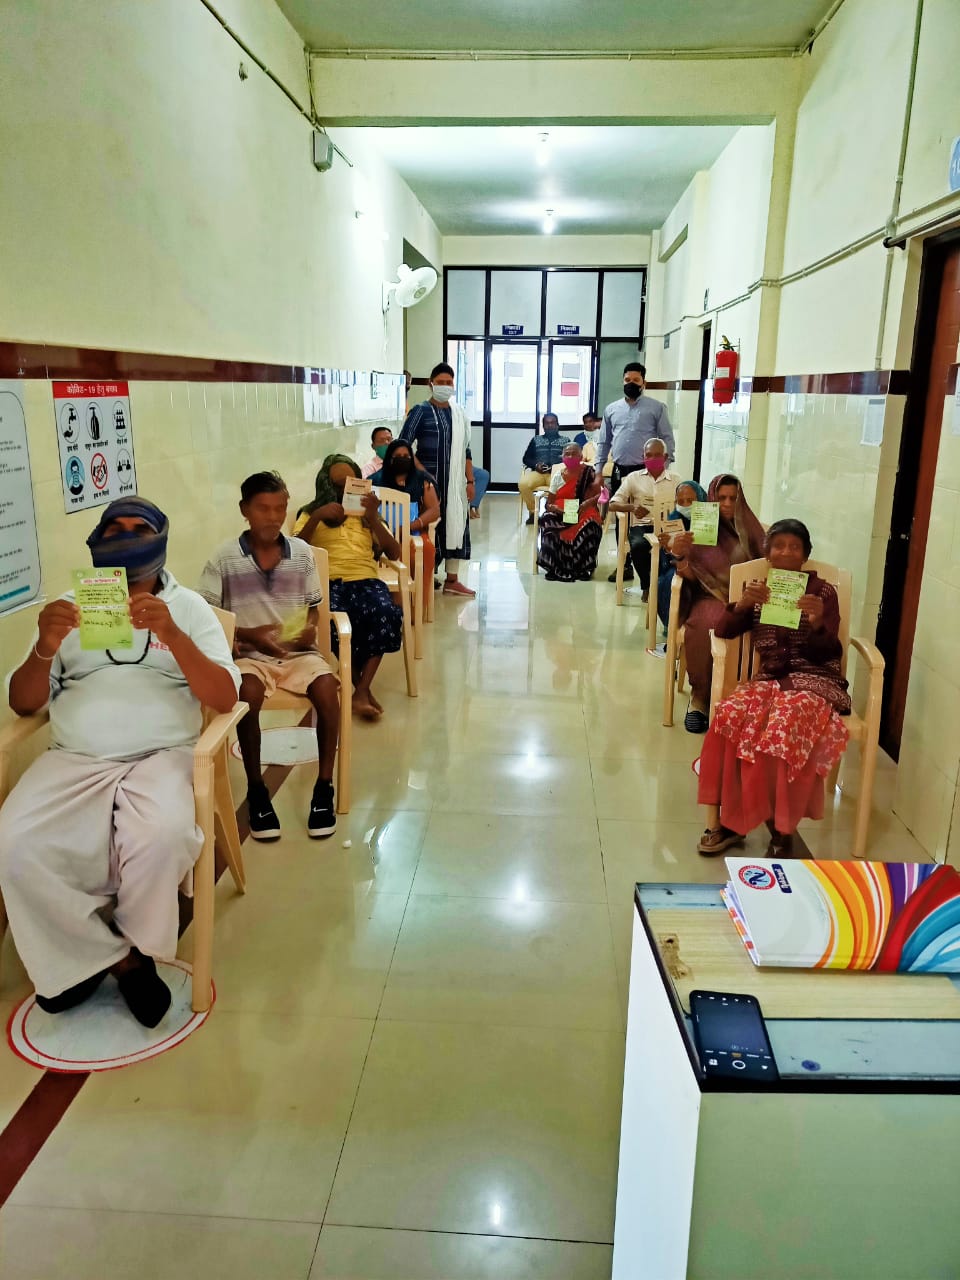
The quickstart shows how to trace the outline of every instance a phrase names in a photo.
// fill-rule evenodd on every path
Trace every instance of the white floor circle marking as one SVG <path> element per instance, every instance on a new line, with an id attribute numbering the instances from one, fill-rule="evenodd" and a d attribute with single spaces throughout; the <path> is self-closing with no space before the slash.
<path id="1" fill-rule="evenodd" d="M 108 976 L 91 998 L 73 1010 L 50 1015 L 39 1008 L 33 993 L 16 1007 L 7 1026 L 8 1044 L 18 1056 L 40 1069 L 62 1072 L 93 1072 L 115 1069 L 155 1057 L 178 1045 L 204 1023 L 210 1011 L 195 1014 L 191 1008 L 191 970 L 189 964 L 177 960 L 158 963 L 158 971 L 171 990 L 173 1003 L 161 1022 L 154 1030 L 143 1027 L 130 1013 L 114 980 Z"/>
<path id="2" fill-rule="evenodd" d="M 310 728 L 286 727 L 263 730 L 261 741 L 261 765 L 292 765 L 317 763 L 317 741 L 315 729 Z M 230 750 L 235 758 L 240 758 L 239 742 L 234 741 Z"/>

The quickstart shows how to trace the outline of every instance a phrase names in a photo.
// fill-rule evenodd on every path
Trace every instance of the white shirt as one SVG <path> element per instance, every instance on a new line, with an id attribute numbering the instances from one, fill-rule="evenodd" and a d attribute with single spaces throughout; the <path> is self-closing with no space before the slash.
<path id="1" fill-rule="evenodd" d="M 160 642 L 147 631 L 133 630 L 133 649 L 115 653 L 116 666 L 103 650 L 81 650 L 78 629 L 67 634 L 51 665 L 49 711 L 52 746 L 63 750 L 106 760 L 133 760 L 163 749 L 194 745 L 202 729 L 202 708 L 169 648 Z M 163 570 L 159 598 L 166 603 L 175 623 L 207 657 L 229 672 L 238 692 L 241 680 L 219 620 L 199 594 L 178 584 L 169 571 Z M 72 601 L 73 592 L 62 597 Z M 135 662 L 145 652 L 143 662 Z"/>
<path id="2" fill-rule="evenodd" d="M 675 507 L 676 489 L 682 482 L 680 477 L 668 469 L 655 479 L 645 470 L 633 472 L 626 477 L 612 498 L 613 503 L 628 504 L 645 507 L 650 514 L 646 517 L 638 518 L 631 516 L 631 522 L 652 527 L 653 522 L 652 513 L 656 506 L 664 507 L 668 511 Z"/>

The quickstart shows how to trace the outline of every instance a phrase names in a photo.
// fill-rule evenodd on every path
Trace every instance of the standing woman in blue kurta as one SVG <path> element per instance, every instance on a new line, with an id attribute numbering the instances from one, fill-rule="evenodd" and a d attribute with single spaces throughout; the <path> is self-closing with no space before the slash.
<path id="1" fill-rule="evenodd" d="M 447 575 L 442 589 L 445 594 L 473 597 L 475 592 L 459 581 L 460 560 L 470 560 L 469 508 L 474 496 L 473 467 L 470 446 L 470 426 L 463 409 L 454 400 L 454 373 L 450 364 L 440 363 L 430 372 L 431 399 L 412 407 L 405 421 L 399 438 L 415 448 L 417 464 L 436 478 L 441 511 L 436 540 L 436 561 L 446 560 Z"/>

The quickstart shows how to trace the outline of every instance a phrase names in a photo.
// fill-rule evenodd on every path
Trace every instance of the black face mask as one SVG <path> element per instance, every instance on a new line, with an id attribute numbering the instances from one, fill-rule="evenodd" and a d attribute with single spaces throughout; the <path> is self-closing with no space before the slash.
<path id="1" fill-rule="evenodd" d="M 411 471 L 412 465 L 412 460 L 408 457 L 400 457 L 394 459 L 392 465 L 394 473 L 398 475 L 406 475 Z"/>
<path id="2" fill-rule="evenodd" d="M 625 383 L 623 389 L 625 397 L 630 400 L 635 400 L 641 396 L 643 388 L 638 384 L 632 383 Z"/>

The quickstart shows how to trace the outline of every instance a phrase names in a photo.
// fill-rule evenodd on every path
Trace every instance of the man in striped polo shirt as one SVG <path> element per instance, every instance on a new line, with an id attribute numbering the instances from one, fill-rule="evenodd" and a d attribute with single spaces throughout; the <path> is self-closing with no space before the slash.
<path id="1" fill-rule="evenodd" d="M 261 736 L 259 714 L 264 698 L 279 688 L 308 697 L 316 711 L 319 771 L 307 820 L 308 835 L 328 838 L 336 829 L 332 776 L 338 737 L 339 703 L 337 680 L 316 647 L 317 608 L 323 597 L 313 550 L 300 539 L 286 537 L 283 532 L 289 497 L 285 483 L 276 472 L 261 472 L 248 477 L 241 486 L 240 511 L 250 528 L 218 549 L 203 569 L 198 591 L 210 604 L 234 612 L 237 621 L 235 651 L 242 678 L 239 696 L 251 709 L 238 726 L 238 739 L 247 779 L 250 835 L 257 840 L 279 839 L 280 824 L 263 781 L 260 760 Z"/>

